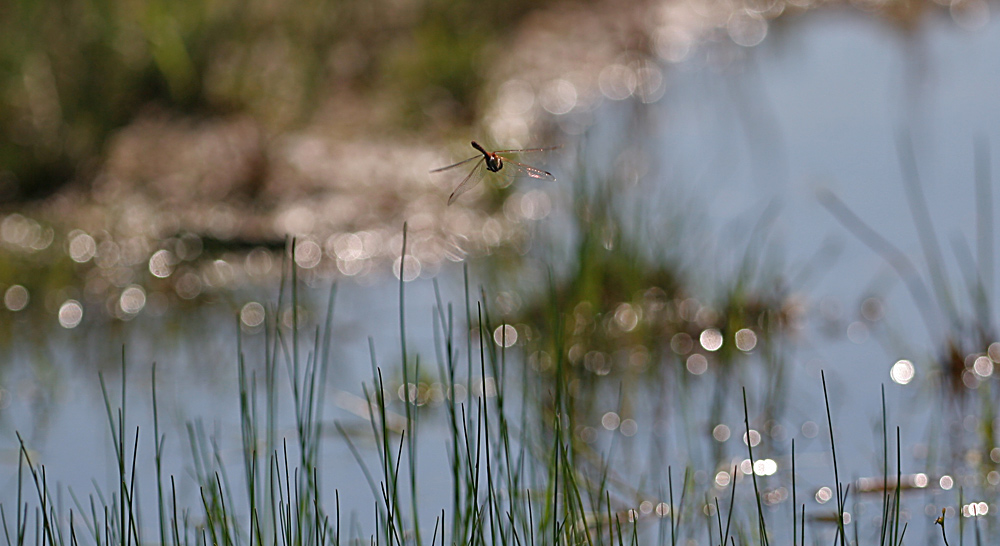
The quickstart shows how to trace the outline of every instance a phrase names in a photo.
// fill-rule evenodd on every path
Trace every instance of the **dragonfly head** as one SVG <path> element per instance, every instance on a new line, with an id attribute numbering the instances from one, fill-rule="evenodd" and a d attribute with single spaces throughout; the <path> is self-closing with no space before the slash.
<path id="1" fill-rule="evenodd" d="M 495 154 L 489 154 L 486 159 L 486 169 L 492 172 L 497 172 L 503 168 L 503 162 L 501 157 Z"/>

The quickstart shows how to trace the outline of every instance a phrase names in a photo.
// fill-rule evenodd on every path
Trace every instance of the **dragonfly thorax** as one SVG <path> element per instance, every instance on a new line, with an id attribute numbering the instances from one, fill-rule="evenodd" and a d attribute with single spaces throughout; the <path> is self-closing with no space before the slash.
<path id="1" fill-rule="evenodd" d="M 503 161 L 498 155 L 492 154 L 486 157 L 486 168 L 491 172 L 497 172 L 503 168 Z"/>

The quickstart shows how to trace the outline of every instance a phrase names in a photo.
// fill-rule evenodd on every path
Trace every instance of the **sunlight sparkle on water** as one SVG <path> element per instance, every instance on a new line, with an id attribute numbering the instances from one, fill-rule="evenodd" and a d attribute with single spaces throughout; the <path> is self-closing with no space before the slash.
<path id="1" fill-rule="evenodd" d="M 870 297 L 865 299 L 861 306 L 861 315 L 867 320 L 871 322 L 876 322 L 882 319 L 884 315 L 884 307 L 881 299 L 874 297 Z"/>
<path id="2" fill-rule="evenodd" d="M 356 276 L 370 269 L 370 261 L 358 259 L 356 260 L 345 260 L 338 258 L 337 261 L 337 267 L 340 272 L 346 276 Z"/>
<path id="3" fill-rule="evenodd" d="M 353 233 L 331 235 L 327 240 L 325 244 L 326 253 L 330 256 L 341 260 L 350 261 L 356 260 L 363 257 L 363 245 L 361 237 Z"/>
<path id="4" fill-rule="evenodd" d="M 712 434 L 715 439 L 720 442 L 726 441 L 730 438 L 731 434 L 730 428 L 724 424 L 719 424 L 714 427 Z"/>
<path id="5" fill-rule="evenodd" d="M 78 263 L 84 263 L 90 260 L 95 256 L 97 249 L 96 243 L 92 236 L 80 230 L 73 230 L 68 236 L 67 252 L 72 260 Z"/>
<path id="6" fill-rule="evenodd" d="M 869 337 L 869 328 L 864 322 L 856 321 L 850 324 L 847 329 L 847 336 L 849 340 L 856 344 L 861 344 L 867 341 Z"/>
<path id="7" fill-rule="evenodd" d="M 578 99 L 578 94 L 576 86 L 571 82 L 565 79 L 553 79 L 544 85 L 539 95 L 539 102 L 542 108 L 548 112 L 555 115 L 563 115 L 569 113 L 577 105 Z"/>
<path id="8" fill-rule="evenodd" d="M 496 328 L 493 334 L 493 337 L 496 344 L 503 347 L 511 347 L 517 342 L 518 334 L 514 326 L 510 325 L 503 325 Z"/>
<path id="9" fill-rule="evenodd" d="M 174 286 L 177 295 L 183 299 L 192 300 L 201 293 L 203 286 L 201 279 L 198 275 L 192 272 L 187 272 L 178 279 Z"/>
<path id="10" fill-rule="evenodd" d="M 271 269 L 273 264 L 273 260 L 270 253 L 263 248 L 257 247 L 250 251 L 247 255 L 244 261 L 244 267 L 247 273 L 253 277 L 258 277 L 266 275 Z"/>
<path id="11" fill-rule="evenodd" d="M 737 44 L 746 47 L 752 47 L 762 43 L 768 32 L 768 22 L 760 15 L 748 9 L 742 9 L 732 13 L 726 25 L 727 31 L 731 39 Z"/>
<path id="12" fill-rule="evenodd" d="M 973 370 L 979 377 L 985 378 L 991 376 L 994 370 L 993 362 L 988 356 L 980 356 L 975 359 L 973 366 Z"/>
<path id="13" fill-rule="evenodd" d="M 525 114 L 531 109 L 535 102 L 535 93 L 530 83 L 520 79 L 512 79 L 503 83 L 498 90 L 496 102 L 497 106 L 504 115 L 508 115 L 519 116 Z"/>
<path id="14" fill-rule="evenodd" d="M 7 308 L 12 311 L 19 311 L 24 309 L 27 305 L 29 301 L 29 294 L 26 288 L 20 285 L 13 285 L 6 290 L 4 296 L 4 303 Z"/>
<path id="15" fill-rule="evenodd" d="M 830 488 L 826 486 L 823 486 L 816 492 L 815 497 L 816 502 L 820 504 L 824 504 L 832 499 L 832 492 Z"/>
<path id="16" fill-rule="evenodd" d="M 751 429 L 746 433 L 742 437 L 744 444 L 748 444 L 748 435 L 749 437 L 749 444 L 751 447 L 755 447 L 759 445 L 761 440 L 761 435 L 757 430 Z"/>
<path id="17" fill-rule="evenodd" d="M 988 514 L 989 510 L 988 504 L 985 502 L 979 501 L 981 502 L 973 502 L 962 506 L 962 513 L 963 517 L 968 517 L 983 516 Z"/>
<path id="18" fill-rule="evenodd" d="M 311 269 L 317 266 L 321 260 L 323 253 L 318 243 L 311 240 L 306 240 L 296 244 L 294 251 L 294 259 L 296 264 L 303 269 Z"/>
<path id="19" fill-rule="evenodd" d="M 614 412 L 606 412 L 602 417 L 601 422 L 603 427 L 607 430 L 613 430 L 617 429 L 621 422 L 621 420 L 618 414 Z"/>
<path id="20" fill-rule="evenodd" d="M 119 299 L 120 310 L 129 315 L 134 315 L 140 312 L 146 303 L 146 294 L 143 288 L 137 285 L 131 285 L 123 291 Z"/>
<path id="21" fill-rule="evenodd" d="M 638 323 L 639 318 L 638 314 L 631 304 L 627 303 L 621 303 L 615 311 L 615 319 L 621 329 L 626 332 L 631 331 L 635 328 Z"/>
<path id="22" fill-rule="evenodd" d="M 700 335 L 699 340 L 704 349 L 710 351 L 717 351 L 723 344 L 723 337 L 720 331 L 714 328 L 705 329 Z"/>
<path id="23" fill-rule="evenodd" d="M 952 18 L 957 25 L 969 31 L 978 30 L 990 22 L 990 8 L 988 3 L 984 0 L 955 0 L 950 2 L 949 11 Z"/>
<path id="24" fill-rule="evenodd" d="M 987 352 L 988 356 L 995 362 L 1000 362 L 1000 342 L 994 342 L 989 345 Z"/>
<path id="25" fill-rule="evenodd" d="M 225 287 L 233 283 L 235 279 L 235 272 L 233 266 L 223 259 L 215 259 L 209 266 L 204 269 L 204 279 L 205 283 L 212 287 L 221 288 Z"/>
<path id="26" fill-rule="evenodd" d="M 54 238 L 54 230 L 50 227 L 43 228 L 37 221 L 23 216 L 17 213 L 9 215 L 0 222 L 0 237 L 3 241 L 12 245 L 16 245 L 29 252 L 43 250 L 51 244 Z"/>
<path id="27" fill-rule="evenodd" d="M 690 335 L 684 332 L 680 332 L 672 336 L 670 343 L 671 348 L 676 354 L 681 355 L 689 353 L 694 348 L 694 343 Z"/>
<path id="28" fill-rule="evenodd" d="M 249 302 L 243 306 L 240 312 L 240 319 L 242 324 L 251 329 L 259 327 L 264 322 L 266 314 L 264 306 L 257 302 Z"/>
<path id="29" fill-rule="evenodd" d="M 954 486 L 954 481 L 952 477 L 948 475 L 943 475 L 939 480 L 939 485 L 941 489 L 946 490 L 951 490 Z"/>
<path id="30" fill-rule="evenodd" d="M 915 369 L 913 365 L 909 360 L 901 359 L 893 365 L 890 371 L 890 376 L 893 381 L 901 385 L 907 385 L 912 381 L 915 375 Z"/>
<path id="31" fill-rule="evenodd" d="M 788 499 L 788 490 L 784 487 L 778 487 L 778 488 L 764 494 L 764 503 L 768 505 L 773 505 L 781 503 Z"/>
<path id="32" fill-rule="evenodd" d="M 601 71 L 598 78 L 598 84 L 601 91 L 604 96 L 612 100 L 623 100 L 632 95 L 636 88 L 637 82 L 637 78 L 635 72 L 628 66 L 621 64 L 610 64 Z"/>
<path id="33" fill-rule="evenodd" d="M 149 259 L 148 266 L 150 273 L 157 278 L 165 278 L 170 276 L 177 261 L 171 252 L 165 249 L 161 249 L 153 254 Z"/>
<path id="34" fill-rule="evenodd" d="M 737 348 L 744 352 L 748 352 L 754 349 L 757 343 L 757 337 L 754 331 L 748 328 L 744 328 L 737 331 L 734 337 Z"/>
<path id="35" fill-rule="evenodd" d="M 638 426 L 636 421 L 630 418 L 622 421 L 620 425 L 619 429 L 624 436 L 630 437 L 635 435 L 638 430 Z"/>
<path id="36" fill-rule="evenodd" d="M 777 472 L 777 463 L 772 459 L 763 459 L 753 462 L 753 472 L 759 476 L 770 476 Z"/>
<path id="37" fill-rule="evenodd" d="M 801 429 L 803 435 L 807 438 L 814 438 L 818 435 L 819 429 L 818 425 L 812 421 L 807 421 L 802 424 Z"/>
<path id="38" fill-rule="evenodd" d="M 667 62 L 678 63 L 686 59 L 691 51 L 693 38 L 685 30 L 685 28 L 677 25 L 659 27 L 655 32 L 653 36 L 654 48 L 658 56 Z"/>
<path id="39" fill-rule="evenodd" d="M 540 190 L 530 190 L 522 196 L 520 201 L 522 213 L 526 219 L 533 220 L 539 220 L 547 216 L 552 211 L 552 205 L 548 194 Z"/>
<path id="40" fill-rule="evenodd" d="M 692 375 L 702 375 L 708 370 L 708 361 L 705 356 L 697 353 L 691 355 L 686 361 L 686 368 Z"/>
<path id="41" fill-rule="evenodd" d="M 415 279 L 419 276 L 421 269 L 421 265 L 419 260 L 415 256 L 407 255 L 403 267 L 403 282 L 409 282 Z M 401 258 L 396 258 L 394 261 L 392 270 L 394 275 L 398 280 L 400 277 L 400 268 Z"/>
<path id="42" fill-rule="evenodd" d="M 81 304 L 76 300 L 71 299 L 64 302 L 60 307 L 58 313 L 58 319 L 61 326 L 67 329 L 72 329 L 79 325 L 83 317 L 83 309 Z"/>

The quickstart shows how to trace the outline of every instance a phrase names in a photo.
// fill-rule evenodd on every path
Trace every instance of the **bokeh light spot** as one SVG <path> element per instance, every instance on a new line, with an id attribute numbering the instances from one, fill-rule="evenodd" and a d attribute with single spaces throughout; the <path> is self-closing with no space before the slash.
<path id="1" fill-rule="evenodd" d="M 757 343 L 757 335 L 753 330 L 745 328 L 737 331 L 734 337 L 737 348 L 742 351 L 748 352 L 754 349 Z"/>
<path id="2" fill-rule="evenodd" d="M 831 488 L 827 486 L 823 486 L 816 491 L 815 498 L 816 502 L 820 504 L 824 504 L 832 499 L 832 492 Z"/>
<path id="3" fill-rule="evenodd" d="M 672 336 L 670 343 L 671 348 L 676 354 L 681 355 L 689 353 L 694 348 L 694 343 L 690 335 L 684 332 L 680 332 Z"/>
<path id="4" fill-rule="evenodd" d="M 615 310 L 615 318 L 621 329 L 627 332 L 633 330 L 638 323 L 639 317 L 633 306 L 628 303 L 623 303 Z"/>
<path id="5" fill-rule="evenodd" d="M 58 311 L 58 319 L 60 324 L 63 328 L 70 329 L 74 328 L 79 325 L 83 317 L 83 308 L 79 301 L 71 299 L 64 302 L 60 307 Z"/>
<path id="6" fill-rule="evenodd" d="M 75 231 L 70 233 L 68 247 L 68 254 L 73 261 L 80 263 L 84 263 L 90 260 L 95 256 L 97 249 L 96 241 L 87 233 L 80 231 Z"/>
<path id="7" fill-rule="evenodd" d="M 901 359 L 896 362 L 892 367 L 890 371 L 890 378 L 898 384 L 905 385 L 911 382 L 915 376 L 915 367 L 909 360 Z"/>
<path id="8" fill-rule="evenodd" d="M 617 429 L 621 422 L 620 416 L 614 412 L 606 412 L 602 417 L 601 422 L 603 427 L 607 430 L 613 430 Z"/>
<path id="9" fill-rule="evenodd" d="M 300 267 L 304 269 L 311 269 L 315 267 L 320 263 L 323 253 L 321 247 L 314 241 L 308 239 L 297 244 L 294 250 L 294 255 L 295 263 Z"/>
<path id="10" fill-rule="evenodd" d="M 503 347 L 511 347 L 517 342 L 518 336 L 516 328 L 511 325 L 503 325 L 496 328 L 493 334 L 493 337 L 496 344 Z"/>
<path id="11" fill-rule="evenodd" d="M 19 311 L 24 309 L 27 305 L 29 301 L 29 294 L 26 288 L 21 285 L 13 285 L 6 290 L 4 296 L 4 303 L 7 308 L 12 311 Z"/>
<path id="12" fill-rule="evenodd" d="M 712 434 L 714 439 L 720 442 L 726 441 L 730 438 L 731 434 L 730 428 L 724 424 L 719 424 L 714 427 Z"/>
<path id="13" fill-rule="evenodd" d="M 638 426 L 636 421 L 630 418 L 622 421 L 620 425 L 619 429 L 624 436 L 630 437 L 635 435 L 638 430 Z"/>
<path id="14" fill-rule="evenodd" d="M 407 255 L 404 262 L 401 258 L 396 258 L 393 264 L 393 274 L 398 280 L 400 277 L 400 266 L 403 262 L 403 281 L 406 282 L 412 281 L 418 277 L 421 271 L 421 263 L 415 256 Z"/>
<path id="15" fill-rule="evenodd" d="M 242 307 L 240 314 L 241 323 L 250 328 L 254 328 L 258 327 L 264 322 L 266 315 L 265 309 L 263 305 L 257 302 L 249 302 Z"/>
<path id="16" fill-rule="evenodd" d="M 575 85 L 564 79 L 556 79 L 545 84 L 541 91 L 539 98 L 540 105 L 548 112 L 555 115 L 561 115 L 569 113 L 577 104 L 578 97 L 578 93 Z"/>
<path id="17" fill-rule="evenodd" d="M 731 39 L 737 44 L 746 47 L 752 47 L 762 43 L 768 32 L 768 23 L 762 16 L 747 9 L 735 11 L 730 17 L 726 26 L 727 31 Z"/>
<path id="18" fill-rule="evenodd" d="M 148 266 L 151 274 L 158 278 L 166 278 L 173 272 L 173 268 L 177 261 L 169 250 L 164 249 L 156 252 L 150 257 Z"/>
<path id="19" fill-rule="evenodd" d="M 714 328 L 705 329 L 700 335 L 699 340 L 703 348 L 708 351 L 717 351 L 723 345 L 723 337 L 720 331 Z"/>
<path id="20" fill-rule="evenodd" d="M 690 356 L 686 361 L 686 368 L 692 375 L 702 375 L 708 370 L 708 361 L 705 356 L 696 353 Z"/>
<path id="21" fill-rule="evenodd" d="M 989 377 L 993 374 L 994 368 L 992 360 L 987 356 L 980 356 L 975 359 L 973 366 L 974 372 L 979 376 L 984 378 Z"/>
<path id="22" fill-rule="evenodd" d="M 121 310 L 127 314 L 132 315 L 139 313 L 146 304 L 146 295 L 144 290 L 139 286 L 135 285 L 131 285 L 123 291 L 119 299 L 119 303 Z"/>

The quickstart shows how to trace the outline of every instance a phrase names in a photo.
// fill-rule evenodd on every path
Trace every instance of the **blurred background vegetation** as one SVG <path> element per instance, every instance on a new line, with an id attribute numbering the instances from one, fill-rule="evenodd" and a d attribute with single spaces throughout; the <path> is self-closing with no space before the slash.
<path id="1" fill-rule="evenodd" d="M 45 198 L 73 179 L 86 184 L 110 135 L 151 107 L 199 117 L 247 114 L 271 135 L 305 124 L 324 104 L 361 124 L 417 129 L 472 123 L 478 113 L 476 92 L 488 67 L 482 65 L 484 49 L 496 44 L 528 10 L 541 8 L 546 2 L 506 1 L 467 2 L 433 1 L 302 0 L 291 5 L 273 0 L 186 0 L 178 1 L 84 0 L 54 1 L 14 0 L 0 4 L 0 120 L 0 201 Z"/>
<path id="2" fill-rule="evenodd" d="M 332 112 L 345 129 L 427 132 L 469 126 L 480 120 L 489 101 L 483 84 L 524 19 L 553 7 L 552 1 L 488 0 L 479 2 L 386 0 L 299 0 L 292 5 L 274 0 L 151 0 L 11 0 L 0 5 L 0 160 L 0 202 L 46 198 L 72 179 L 85 184 L 93 177 L 109 136 L 151 108 L 197 117 L 248 115 L 270 136 L 308 123 L 322 108 Z M 929 9 L 941 9 L 943 5 L 923 0 L 896 0 L 877 2 L 823 2 L 814 5 L 849 5 L 880 15 L 902 29 L 914 28 Z M 815 6 L 809 1 L 771 2 L 749 1 L 705 4 L 705 11 L 731 12 L 748 7 L 766 18 L 784 19 Z M 650 16 L 662 7 L 651 1 L 617 11 L 610 23 L 630 28 L 619 47 L 632 48 L 649 40 L 654 23 L 628 21 L 630 11 Z M 615 13 L 615 2 L 562 2 L 547 16 L 568 18 L 575 13 Z"/>

